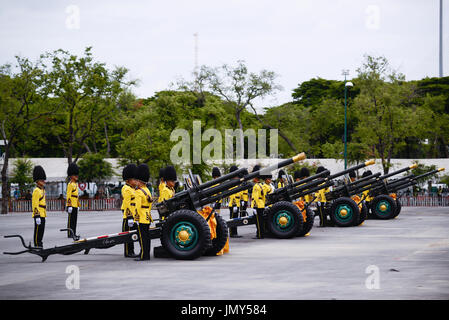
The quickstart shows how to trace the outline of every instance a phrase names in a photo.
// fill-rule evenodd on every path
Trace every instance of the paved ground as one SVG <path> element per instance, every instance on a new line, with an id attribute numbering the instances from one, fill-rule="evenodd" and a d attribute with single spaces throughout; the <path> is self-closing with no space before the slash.
<path id="1" fill-rule="evenodd" d="M 231 239 L 231 251 L 223 256 L 213 257 L 203 257 L 194 261 L 178 261 L 170 259 L 153 259 L 148 262 L 138 262 L 122 257 L 122 245 L 104 250 L 92 250 L 89 255 L 77 254 L 69 256 L 54 255 L 42 264 L 39 257 L 28 254 L 17 256 L 0 255 L 0 299 L 217 299 L 430 299 L 449 299 L 449 208 L 404 208 L 398 219 L 388 221 L 368 220 L 362 226 L 354 228 L 319 228 L 317 219 L 310 237 L 285 240 L 272 239 L 254 240 L 255 226 L 248 226 L 238 229 L 243 238 Z M 82 236 L 93 236 L 121 231 L 121 216 L 120 212 L 80 212 L 78 229 Z M 3 235 L 17 233 L 24 235 L 28 242 L 32 237 L 32 220 L 29 214 L 15 214 L 0 217 L 0 252 L 21 249 L 16 239 L 4 239 Z M 44 240 L 45 247 L 70 243 L 58 229 L 64 227 L 66 219 L 65 212 L 49 213 Z M 72 284 L 73 274 L 71 265 L 80 269 L 80 289 L 68 289 L 65 283 Z M 153 245 L 159 245 L 159 241 L 153 241 Z"/>

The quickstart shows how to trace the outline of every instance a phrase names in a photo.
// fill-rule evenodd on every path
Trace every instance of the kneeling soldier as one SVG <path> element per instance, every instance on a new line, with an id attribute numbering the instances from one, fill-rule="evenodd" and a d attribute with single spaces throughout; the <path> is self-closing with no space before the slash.
<path id="1" fill-rule="evenodd" d="M 123 213 L 122 232 L 133 230 L 137 230 L 137 224 L 134 223 L 134 217 L 136 210 L 136 205 L 135 194 L 137 167 L 135 164 L 130 164 L 124 167 L 122 174 L 123 179 L 127 183 L 121 188 L 122 200 L 122 204 L 121 208 Z M 124 257 L 138 257 L 134 251 L 134 242 L 124 243 Z"/>
<path id="2" fill-rule="evenodd" d="M 146 185 L 149 180 L 149 167 L 145 164 L 140 164 L 137 168 L 136 180 L 137 184 L 137 189 L 135 193 L 136 206 L 136 210 L 135 217 L 138 224 L 138 229 L 139 239 L 141 250 L 139 258 L 135 259 L 137 261 L 150 260 L 151 240 L 149 233 L 149 228 L 152 221 L 151 213 L 151 209 L 153 200 L 150 192 Z"/>
<path id="3" fill-rule="evenodd" d="M 42 243 L 45 228 L 46 212 L 45 183 L 46 178 L 46 174 L 44 170 L 41 166 L 36 166 L 33 170 L 33 179 L 36 183 L 36 187 L 33 191 L 32 198 L 32 209 L 33 211 L 32 216 L 34 220 L 34 234 L 33 239 L 35 247 L 43 247 L 43 241 Z"/>

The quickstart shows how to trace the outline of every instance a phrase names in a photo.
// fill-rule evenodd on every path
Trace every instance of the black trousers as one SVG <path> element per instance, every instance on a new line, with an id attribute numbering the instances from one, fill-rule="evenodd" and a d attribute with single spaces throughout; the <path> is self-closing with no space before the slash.
<path id="1" fill-rule="evenodd" d="M 78 208 L 74 207 L 72 207 L 72 212 L 70 213 L 68 213 L 68 217 L 67 228 L 69 228 L 73 230 L 73 234 L 76 235 L 77 218 L 78 212 Z M 70 232 L 68 230 L 67 234 L 68 238 L 71 238 Z"/>
<path id="2" fill-rule="evenodd" d="M 248 206 L 248 202 L 246 201 L 242 201 L 241 204 L 239 212 L 240 210 L 240 217 L 246 216 L 247 214 L 247 212 L 246 211 Z"/>
<path id="3" fill-rule="evenodd" d="M 142 260 L 150 260 L 151 240 L 151 239 L 149 235 L 149 228 L 150 224 L 139 223 L 138 226 L 139 242 L 141 247 L 140 258 Z"/>
<path id="4" fill-rule="evenodd" d="M 134 242 L 124 243 L 124 255 L 125 257 L 130 256 L 135 254 L 134 251 Z M 122 232 L 130 231 L 133 230 L 137 230 L 137 226 L 136 222 L 132 227 L 129 227 L 128 222 L 129 218 L 124 218 L 122 224 Z"/>
<path id="5" fill-rule="evenodd" d="M 263 213 L 265 209 L 263 208 L 256 208 L 256 227 L 257 229 L 256 233 L 256 237 L 260 239 L 264 238 L 264 228 Z"/>
<path id="6" fill-rule="evenodd" d="M 230 219 L 238 218 L 239 216 L 239 208 L 236 206 L 231 206 L 230 208 L 229 206 L 230 215 Z M 237 235 L 237 227 L 230 227 L 230 236 Z M 238 209 L 234 212 L 235 209 L 233 208 L 237 208 Z"/>
<path id="7" fill-rule="evenodd" d="M 327 217 L 325 213 L 325 208 L 323 203 L 318 204 L 320 205 L 317 204 L 317 210 L 319 217 L 320 221 L 319 225 L 320 227 L 324 227 L 329 225 L 329 222 L 327 221 Z"/>
<path id="8" fill-rule="evenodd" d="M 34 233 L 33 237 L 34 245 L 35 247 L 40 246 L 38 247 L 43 247 L 43 243 L 42 242 L 44 234 L 45 228 L 45 218 L 40 217 L 41 222 L 39 226 L 36 222 L 36 218 L 34 218 Z"/>

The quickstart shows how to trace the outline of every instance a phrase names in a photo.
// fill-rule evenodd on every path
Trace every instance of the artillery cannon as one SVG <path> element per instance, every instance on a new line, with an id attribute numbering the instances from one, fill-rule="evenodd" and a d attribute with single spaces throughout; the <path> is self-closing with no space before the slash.
<path id="1" fill-rule="evenodd" d="M 385 176 L 390 177 L 398 172 L 379 177 L 377 181 L 370 185 L 368 191 L 368 196 L 373 199 L 368 203 L 371 210 L 371 217 L 379 219 L 392 219 L 398 216 L 401 210 L 401 204 L 399 200 L 398 193 L 399 190 L 405 189 L 416 184 L 418 180 L 432 175 L 444 170 L 444 168 L 439 168 L 417 176 L 411 174 L 398 179 L 389 181 L 385 179 Z M 411 166 L 398 171 L 403 172 L 415 167 L 416 165 Z"/>
<path id="2" fill-rule="evenodd" d="M 251 187 L 250 180 L 264 172 L 269 172 L 301 160 L 305 159 L 305 154 L 301 153 L 292 158 L 284 160 L 279 163 L 249 174 L 244 168 L 205 183 L 199 184 L 197 180 L 191 177 L 192 184 L 188 189 L 176 194 L 171 198 L 155 205 L 159 213 L 159 219 L 155 220 L 156 226 L 150 228 L 150 239 L 160 238 L 162 246 L 169 256 L 176 259 L 189 260 L 195 259 L 205 254 L 213 254 L 221 250 L 225 244 L 228 234 L 226 222 L 209 207 L 209 213 L 204 217 L 203 206 L 213 203 L 232 194 Z M 51 248 L 43 248 L 26 245 L 22 235 L 9 235 L 4 238 L 18 237 L 26 250 L 15 252 L 3 252 L 14 255 L 25 253 L 37 254 L 45 262 L 49 255 L 57 254 L 68 255 L 83 251 L 87 255 L 91 249 L 105 249 L 120 244 L 138 241 L 138 235 L 136 230 L 89 238 L 81 238 L 69 230 L 74 241 L 70 244 Z M 217 220 L 216 238 L 212 240 L 211 231 L 208 222 L 213 216 Z"/>
<path id="3" fill-rule="evenodd" d="M 316 210 L 316 215 L 319 215 L 323 221 L 327 221 L 327 217 L 329 217 L 332 224 L 336 226 L 343 227 L 355 226 L 359 225 L 365 220 L 367 209 L 362 199 L 358 196 L 359 192 L 359 188 L 363 185 L 367 185 L 373 182 L 376 175 L 375 175 L 352 182 L 348 182 L 344 181 L 342 185 L 334 187 L 332 191 L 327 192 L 325 195 L 325 199 L 321 199 L 318 203 Z M 326 178 L 326 182 L 342 176 L 351 172 L 365 167 L 374 164 L 375 160 L 371 160 L 331 175 Z"/>

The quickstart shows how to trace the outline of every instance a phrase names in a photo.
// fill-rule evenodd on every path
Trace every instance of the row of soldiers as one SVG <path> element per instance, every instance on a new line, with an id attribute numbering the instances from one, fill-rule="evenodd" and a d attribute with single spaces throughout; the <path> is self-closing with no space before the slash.
<path id="1" fill-rule="evenodd" d="M 46 174 L 42 166 L 34 166 L 33 173 L 33 180 L 36 184 L 36 188 L 33 190 L 32 197 L 32 215 L 34 222 L 34 228 L 33 241 L 35 247 L 43 247 L 43 239 L 45 228 L 47 214 L 46 209 L 46 198 L 45 194 Z M 79 174 L 79 168 L 74 162 L 68 166 L 67 173 L 69 181 L 67 186 L 66 201 L 66 209 L 68 214 L 67 219 L 67 230 L 68 228 L 67 237 L 72 238 L 71 231 L 75 236 L 76 232 L 77 220 L 79 204 L 77 183 Z"/>
<path id="2" fill-rule="evenodd" d="M 124 245 L 124 256 L 141 261 L 150 259 L 151 240 L 149 235 L 150 225 L 153 221 L 151 214 L 151 209 L 154 202 L 160 202 L 171 198 L 175 193 L 175 185 L 177 180 L 176 169 L 172 166 L 168 166 L 160 170 L 159 177 L 159 197 L 155 200 L 147 186 L 150 177 L 148 165 L 144 164 L 137 165 L 129 164 L 123 168 L 122 176 L 125 183 L 121 190 L 123 200 L 121 209 L 123 214 L 122 231 L 137 230 L 140 247 L 140 254 L 135 254 L 133 242 Z M 231 219 L 248 215 L 248 206 L 256 218 L 256 239 L 264 238 L 264 228 L 262 224 L 262 215 L 266 206 L 266 196 L 276 188 L 283 188 L 287 183 L 287 175 L 284 170 L 279 170 L 277 184 L 273 184 L 271 173 L 259 175 L 253 179 L 253 186 L 251 194 L 251 201 L 249 205 L 249 190 L 244 190 L 230 196 L 228 204 Z M 45 189 L 45 183 L 46 177 L 44 169 L 40 166 L 36 166 L 33 171 L 33 178 L 36 183 L 36 187 L 33 192 L 32 201 L 34 225 L 34 246 L 43 247 L 42 240 L 44 235 L 46 214 Z M 70 181 L 67 187 L 67 211 L 68 215 L 67 226 L 69 230 L 67 236 L 71 237 L 71 230 L 75 236 L 79 203 L 77 182 L 80 168 L 75 164 L 70 164 L 67 173 Z M 326 218 L 323 214 L 322 206 L 325 201 L 325 194 L 329 189 L 323 189 L 312 195 L 306 195 L 302 200 L 308 203 L 316 201 L 321 226 L 326 224 Z M 295 171 L 293 177 L 295 182 L 310 176 L 308 168 L 304 167 L 300 170 Z M 211 172 L 214 179 L 221 176 L 219 168 L 214 167 Z M 236 227 L 231 227 L 230 232 L 230 237 L 239 237 Z M 213 205 L 218 212 L 221 204 L 221 200 Z M 253 167 L 252 172 L 259 171 L 261 166 L 257 165 Z M 231 166 L 230 173 L 238 170 L 238 166 Z M 317 173 L 324 171 L 325 167 L 317 167 Z M 369 170 L 364 175 L 370 175 Z M 349 177 L 354 178 L 352 172 Z"/>

